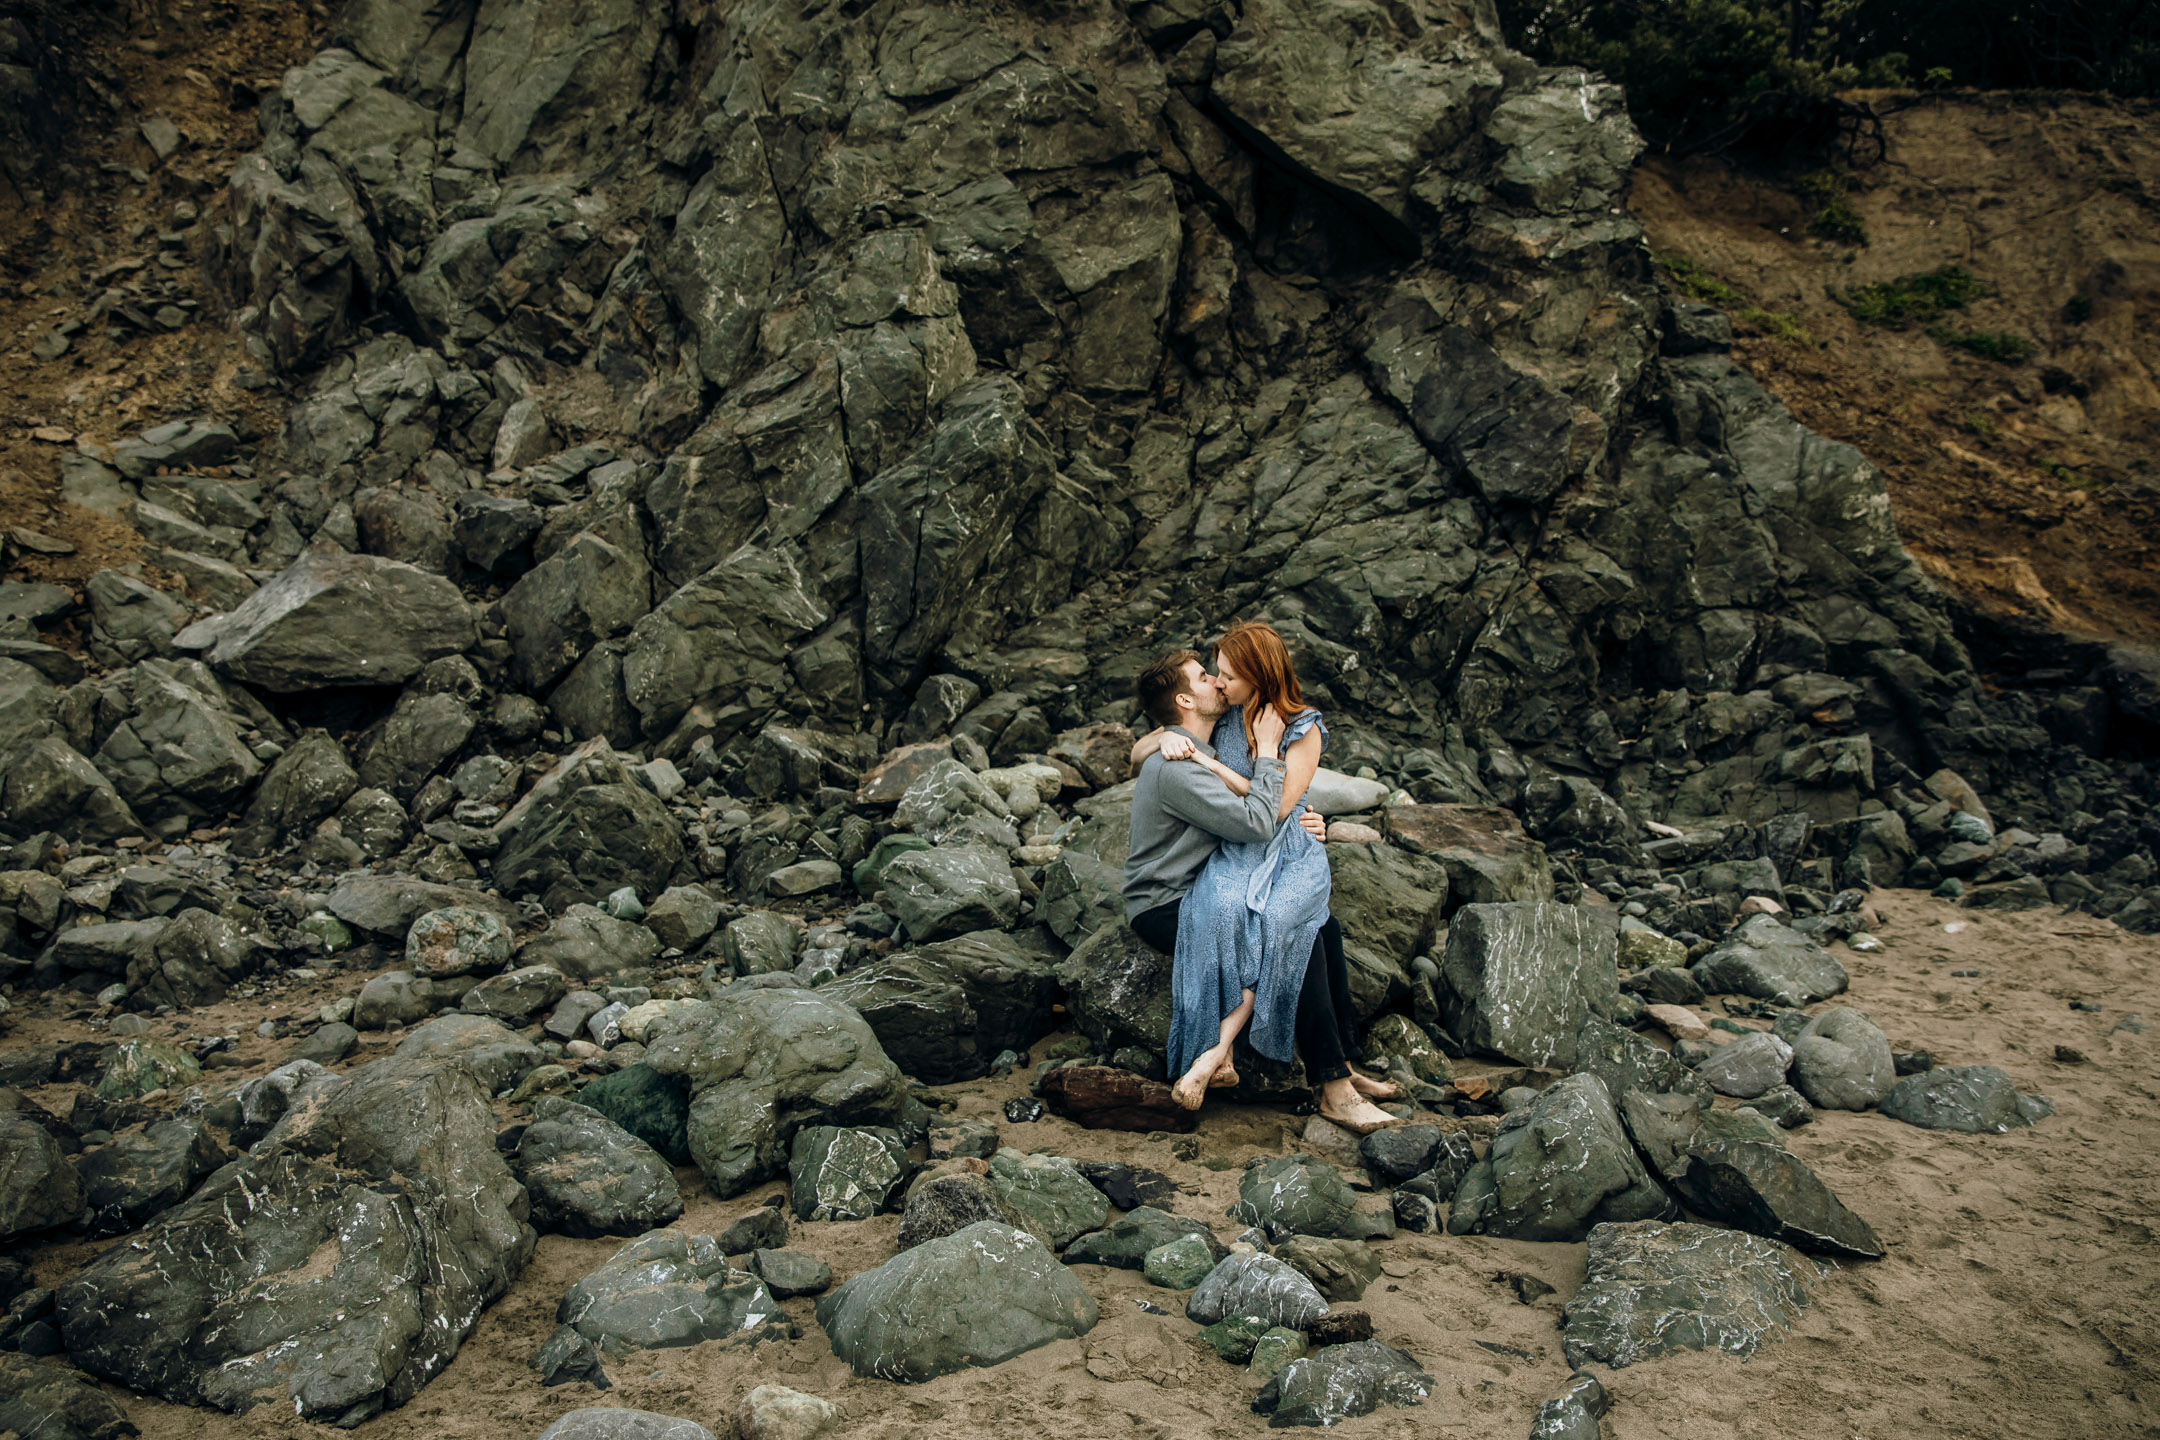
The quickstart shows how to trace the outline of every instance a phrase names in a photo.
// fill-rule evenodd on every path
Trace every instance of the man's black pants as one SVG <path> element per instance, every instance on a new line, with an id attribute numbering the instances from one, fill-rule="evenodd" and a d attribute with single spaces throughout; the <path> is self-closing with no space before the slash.
<path id="1" fill-rule="evenodd" d="M 1349 1057 L 1356 1044 L 1350 1030 L 1355 1014 L 1349 994 L 1347 971 L 1339 925 L 1331 915 L 1317 935 L 1301 988 L 1295 1026 L 1296 1048 L 1314 1085 L 1344 1078 L 1350 1074 Z M 1182 899 L 1145 911 L 1130 922 L 1132 929 L 1157 950 L 1174 957 Z"/>

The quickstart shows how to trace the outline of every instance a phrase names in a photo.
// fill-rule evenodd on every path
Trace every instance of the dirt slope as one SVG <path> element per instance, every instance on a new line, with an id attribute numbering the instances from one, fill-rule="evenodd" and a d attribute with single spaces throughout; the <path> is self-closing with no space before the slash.
<path id="1" fill-rule="evenodd" d="M 1810 209 L 1783 183 L 1713 160 L 1648 159 L 1637 172 L 1631 203 L 1659 253 L 1684 257 L 1742 293 L 1749 305 L 1793 317 L 1815 343 L 1775 339 L 1754 326 L 1739 356 L 1809 427 L 1856 445 L 1886 472 L 1904 541 L 1939 582 L 1986 607 L 2011 611 L 2084 633 L 2152 640 L 2160 631 L 2160 263 L 2160 110 L 2102 99 L 1994 95 L 1866 97 L 1883 112 L 1887 158 L 1852 170 L 1847 197 L 1869 237 L 1865 246 L 1809 235 Z M 1984 359 L 1912 329 L 1860 325 L 1837 300 L 1841 293 L 1955 262 L 1994 292 L 1945 320 L 1955 329 L 2024 336 L 2037 352 L 2017 365 Z"/>

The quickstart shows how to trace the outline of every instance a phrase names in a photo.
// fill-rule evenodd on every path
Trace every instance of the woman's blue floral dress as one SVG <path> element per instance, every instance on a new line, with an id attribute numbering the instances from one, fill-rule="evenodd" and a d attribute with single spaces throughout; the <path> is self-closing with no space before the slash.
<path id="1" fill-rule="evenodd" d="M 1181 905 L 1173 971 L 1173 1017 L 1167 1044 L 1168 1072 L 1174 1080 L 1219 1039 L 1221 1020 L 1238 1006 L 1245 988 L 1255 991 L 1255 1006 L 1245 1037 L 1259 1054 L 1282 1062 L 1291 1058 L 1297 1009 L 1305 972 L 1318 931 L 1328 918 L 1333 874 L 1324 847 L 1297 823 L 1305 808 L 1301 801 L 1268 842 L 1221 843 Z M 1233 709 L 1218 722 L 1211 740 L 1221 763 L 1250 778 L 1254 768 L 1240 710 Z M 1287 726 L 1282 749 L 1317 727 L 1325 747 L 1326 730 L 1318 710 L 1307 710 Z"/>

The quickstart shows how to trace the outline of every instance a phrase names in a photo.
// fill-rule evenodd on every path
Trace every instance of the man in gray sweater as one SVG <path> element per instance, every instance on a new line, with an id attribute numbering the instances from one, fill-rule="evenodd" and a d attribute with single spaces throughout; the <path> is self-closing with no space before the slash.
<path id="1" fill-rule="evenodd" d="M 1121 884 L 1128 924 L 1153 947 L 1174 957 L 1181 903 L 1219 842 L 1267 842 L 1275 833 L 1285 770 L 1277 751 L 1285 725 L 1271 709 L 1256 719 L 1254 771 L 1248 793 L 1240 797 L 1205 767 L 1152 754 L 1143 762 L 1134 791 L 1129 850 Z M 1392 1121 L 1370 1102 L 1394 1095 L 1394 1087 L 1355 1073 L 1348 1062 L 1356 1046 L 1340 928 L 1331 916 L 1316 940 L 1299 998 L 1295 1043 L 1312 1081 L 1321 1088 L 1321 1113 L 1363 1132 Z M 1144 670 L 1136 683 L 1142 706 L 1157 724 L 1182 731 L 1200 752 L 1213 758 L 1212 727 L 1230 708 L 1217 680 L 1207 674 L 1196 651 L 1182 650 L 1162 657 Z M 1307 811 L 1300 821 L 1318 839 L 1324 840 L 1324 819 Z"/>

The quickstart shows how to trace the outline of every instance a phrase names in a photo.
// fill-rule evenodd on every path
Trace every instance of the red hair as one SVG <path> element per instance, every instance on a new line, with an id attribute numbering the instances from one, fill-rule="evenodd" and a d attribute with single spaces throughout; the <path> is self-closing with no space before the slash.
<path id="1" fill-rule="evenodd" d="M 1273 705 L 1287 721 L 1312 708 L 1305 702 L 1288 647 L 1278 632 L 1270 625 L 1260 620 L 1234 623 L 1213 645 L 1219 660 L 1226 657 L 1237 674 L 1253 686 L 1253 694 L 1243 707 L 1244 727 L 1249 748 L 1255 742 L 1255 722 L 1263 706 Z"/>

